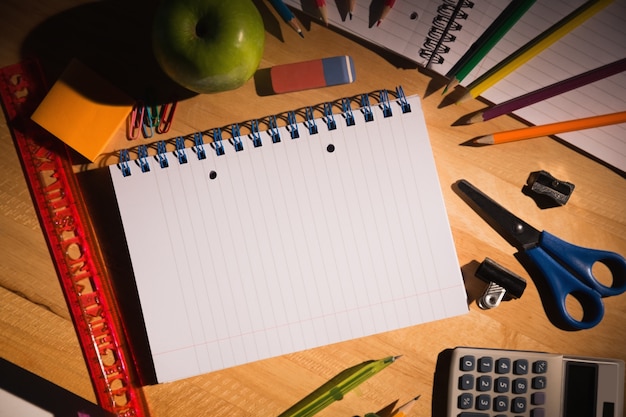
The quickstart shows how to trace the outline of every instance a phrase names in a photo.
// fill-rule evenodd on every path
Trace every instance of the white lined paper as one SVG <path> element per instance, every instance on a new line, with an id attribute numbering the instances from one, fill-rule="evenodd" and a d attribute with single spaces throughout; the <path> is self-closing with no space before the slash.
<path id="1" fill-rule="evenodd" d="M 317 120 L 319 133 L 311 136 L 304 125 L 299 125 L 300 138 L 292 139 L 285 128 L 278 128 L 282 141 L 273 145 L 268 134 L 262 131 L 263 146 L 256 148 L 247 140 L 243 151 L 237 152 L 227 144 L 226 155 L 218 156 L 206 145 L 207 158 L 201 161 L 188 149 L 189 163 L 180 165 L 174 155 L 168 153 L 169 167 L 163 169 L 152 159 L 150 172 L 144 173 L 131 162 L 132 175 L 123 178 L 119 167 L 110 168 L 131 258 L 158 382 L 170 381 L 262 359 L 466 313 L 466 296 L 418 97 L 410 97 L 412 112 L 403 114 L 398 104 L 392 101 L 393 116 L 385 119 L 379 107 L 373 107 L 374 121 L 365 123 L 362 115 L 355 111 L 356 125 L 347 128 L 341 115 L 336 115 L 337 129 L 329 132 L 323 120 Z M 215 179 L 208 178 L 211 171 L 218 173 Z"/>

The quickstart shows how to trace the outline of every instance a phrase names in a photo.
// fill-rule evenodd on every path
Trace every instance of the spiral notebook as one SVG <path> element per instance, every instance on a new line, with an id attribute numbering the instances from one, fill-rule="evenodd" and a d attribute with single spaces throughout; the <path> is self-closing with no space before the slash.
<path id="1" fill-rule="evenodd" d="M 179 137 L 171 144 L 160 142 L 153 157 L 145 147 L 138 149 L 138 159 L 124 152 L 119 164 L 109 167 L 127 243 L 158 382 L 175 380 L 254 361 L 463 314 L 469 308 L 419 98 L 415 96 L 406 98 L 399 89 L 397 93 L 383 91 L 244 123 L 194 134 L 190 148 Z M 250 132 L 242 135 L 244 125 Z"/>
<path id="2" fill-rule="evenodd" d="M 329 24 L 407 58 L 422 66 L 428 66 L 439 74 L 446 74 L 508 5 L 510 1 L 490 0 L 408 0 L 396 1 L 391 11 L 378 27 L 377 21 L 383 2 L 377 0 L 357 1 L 352 18 L 348 15 L 348 1 L 326 2 Z M 614 1 L 609 5 L 510 75 L 482 94 L 490 102 L 499 103 L 626 57 L 626 24 L 626 1 Z M 534 125 L 539 125 L 626 110 L 626 73 L 621 73 L 517 111 L 516 115 Z M 465 86 L 587 1 L 585 0 L 537 0 L 476 67 L 461 83 Z M 626 125 L 622 124 L 561 134 L 559 138 L 626 174 Z M 312 0 L 285 0 L 286 4 L 317 18 L 321 15 Z"/>

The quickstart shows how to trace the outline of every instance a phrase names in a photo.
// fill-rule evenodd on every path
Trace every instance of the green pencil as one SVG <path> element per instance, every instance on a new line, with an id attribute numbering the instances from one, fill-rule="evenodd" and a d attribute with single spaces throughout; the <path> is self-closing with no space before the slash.
<path id="1" fill-rule="evenodd" d="M 474 42 L 466 52 L 455 64 L 448 72 L 445 76 L 451 80 L 443 91 L 443 94 L 458 85 L 487 54 L 496 44 L 526 12 L 537 0 L 513 0 L 500 14 L 478 39 Z"/>

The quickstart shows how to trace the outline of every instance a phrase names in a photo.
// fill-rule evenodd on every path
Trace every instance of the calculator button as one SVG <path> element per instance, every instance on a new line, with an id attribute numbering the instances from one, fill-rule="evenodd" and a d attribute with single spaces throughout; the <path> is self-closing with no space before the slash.
<path id="1" fill-rule="evenodd" d="M 545 417 L 545 409 L 541 408 L 538 408 L 531 410 L 531 417 Z"/>
<path id="2" fill-rule="evenodd" d="M 471 355 L 466 355 L 461 358 L 460 369 L 465 372 L 473 371 L 475 367 L 475 357 Z"/>
<path id="3" fill-rule="evenodd" d="M 523 375 L 528 373 L 528 361 L 525 359 L 519 359 L 514 362 L 514 373 L 518 375 Z"/>
<path id="4" fill-rule="evenodd" d="M 531 403 L 534 405 L 541 405 L 545 404 L 545 393 L 543 392 L 535 392 L 537 393 L 533 393 L 531 397 Z"/>
<path id="5" fill-rule="evenodd" d="M 510 381 L 508 377 L 500 377 L 495 380 L 495 386 L 494 388 L 495 392 L 501 393 L 505 393 L 509 391 Z"/>
<path id="6" fill-rule="evenodd" d="M 547 372 L 548 363 L 544 360 L 539 360 L 533 363 L 533 372 L 535 373 L 542 374 Z"/>
<path id="7" fill-rule="evenodd" d="M 512 392 L 516 394 L 522 394 L 527 392 L 528 386 L 527 380 L 524 378 L 518 378 L 513 381 L 513 385 Z"/>
<path id="8" fill-rule="evenodd" d="M 496 361 L 496 373 L 501 374 L 506 374 L 510 372 L 511 363 L 509 358 L 501 358 Z"/>
<path id="9" fill-rule="evenodd" d="M 484 413 L 472 412 L 463 412 L 459 414 L 458 417 L 489 417 L 489 414 Z"/>
<path id="10" fill-rule="evenodd" d="M 458 408 L 463 409 L 468 409 L 472 408 L 473 402 L 473 395 L 470 393 L 464 393 L 458 396 Z"/>
<path id="11" fill-rule="evenodd" d="M 547 380 L 545 376 L 537 376 L 532 379 L 532 387 L 535 389 L 545 389 L 547 384 Z"/>
<path id="12" fill-rule="evenodd" d="M 485 394 L 480 394 L 476 399 L 476 404 L 475 408 L 478 410 L 489 410 L 491 406 L 491 398 L 489 395 Z"/>
<path id="13" fill-rule="evenodd" d="M 482 373 L 487 373 L 492 372 L 493 368 L 493 359 L 490 357 L 482 357 L 479 359 L 478 366 L 478 371 Z"/>
<path id="14" fill-rule="evenodd" d="M 522 397 L 517 397 L 512 400 L 511 409 L 512 413 L 524 413 L 526 410 L 526 398 Z"/>
<path id="15" fill-rule="evenodd" d="M 464 390 L 470 390 L 474 388 L 474 376 L 471 374 L 463 374 L 459 379 L 459 389 Z"/>
<path id="16" fill-rule="evenodd" d="M 492 377 L 488 375 L 483 375 L 478 378 L 477 383 L 476 389 L 479 391 L 491 391 L 492 387 Z"/>
<path id="17" fill-rule="evenodd" d="M 494 406 L 494 411 L 499 412 L 507 411 L 509 406 L 509 400 L 507 396 L 498 396 L 494 398 L 493 408 Z"/>

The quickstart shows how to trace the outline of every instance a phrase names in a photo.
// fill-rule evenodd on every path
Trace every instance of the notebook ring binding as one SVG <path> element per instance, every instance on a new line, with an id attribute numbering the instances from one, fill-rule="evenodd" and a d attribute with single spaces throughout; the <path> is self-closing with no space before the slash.
<path id="1" fill-rule="evenodd" d="M 437 15 L 433 19 L 431 28 L 422 46 L 419 51 L 419 56 L 424 59 L 428 60 L 429 63 L 437 64 L 441 64 L 445 61 L 444 55 L 450 51 L 450 47 L 444 43 L 453 43 L 457 37 L 449 32 L 456 31 L 460 31 L 463 25 L 457 21 L 467 19 L 468 13 L 462 9 L 473 9 L 474 3 L 469 0 L 461 0 L 460 9 L 455 14 L 455 10 L 457 6 L 457 0 L 443 0 L 442 4 L 437 7 Z"/>
<path id="2" fill-rule="evenodd" d="M 363 122 L 374 121 L 373 105 L 379 106 L 384 118 L 393 116 L 392 100 L 397 103 L 401 112 L 405 113 L 412 112 L 402 87 L 398 86 L 395 90 L 394 98 L 390 97 L 389 91 L 383 90 L 351 98 L 344 98 L 338 103 L 324 103 L 320 106 L 310 106 L 299 111 L 289 111 L 279 117 L 273 115 L 266 118 L 267 129 L 263 130 L 259 127 L 259 119 L 251 120 L 242 124 L 249 124 L 250 133 L 246 135 L 241 132 L 240 123 L 236 123 L 224 128 L 213 128 L 206 131 L 196 132 L 191 135 L 193 143 L 190 147 L 185 146 L 185 137 L 181 136 L 166 140 L 162 140 L 150 145 L 141 145 L 131 150 L 136 156 L 132 160 L 129 149 L 120 150 L 117 166 L 125 177 L 132 175 L 133 171 L 131 162 L 139 168 L 138 172 L 145 173 L 150 172 L 154 168 L 167 169 L 171 164 L 169 157 L 180 165 L 186 164 L 189 160 L 188 151 L 199 160 L 207 159 L 207 148 L 219 157 L 227 154 L 225 143 L 232 145 L 232 149 L 236 152 L 244 150 L 244 141 L 241 139 L 247 137 L 254 147 L 266 146 L 261 134 L 267 134 L 271 140 L 272 145 L 282 141 L 277 119 L 281 118 L 286 121 L 285 128 L 289 139 L 294 140 L 300 138 L 300 127 L 306 128 L 311 136 L 319 133 L 318 121 L 328 131 L 336 130 L 338 122 L 335 116 L 340 116 L 347 127 L 354 126 L 357 122 L 350 102 L 355 101 L 361 106 L 358 110 L 363 116 Z M 149 147 L 156 147 L 156 154 L 151 158 L 148 151 Z M 224 139 L 222 130 L 230 131 L 231 139 Z M 298 113 L 303 114 L 304 120 L 299 122 L 296 117 Z M 332 111 L 335 105 L 341 110 L 337 115 Z M 209 144 L 205 144 L 204 135 L 212 140 Z M 376 98 L 378 102 L 374 105 L 370 101 L 370 97 Z M 168 143 L 175 148 L 168 152 L 167 148 Z M 322 112 L 320 117 L 315 116 L 316 111 Z M 151 165 L 152 158 L 156 162 Z"/>

